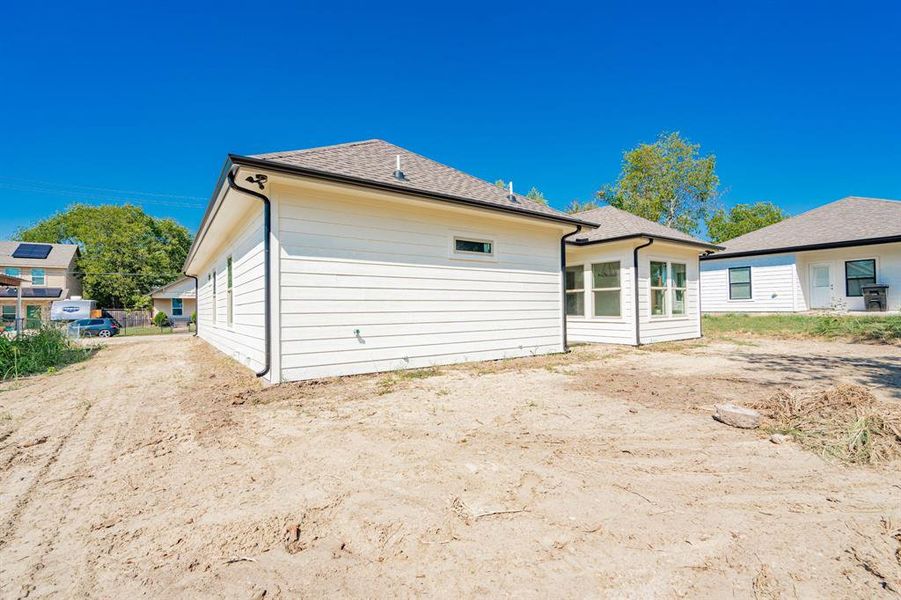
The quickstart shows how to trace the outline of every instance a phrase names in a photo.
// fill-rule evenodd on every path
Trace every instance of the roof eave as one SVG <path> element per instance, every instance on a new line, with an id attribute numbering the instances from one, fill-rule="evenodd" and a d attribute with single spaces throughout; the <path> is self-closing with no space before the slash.
<path id="1" fill-rule="evenodd" d="M 711 250 L 720 250 L 724 247 L 698 240 L 698 241 L 685 240 L 681 239 L 657 234 L 641 233 L 637 233 L 597 240 L 573 241 L 567 240 L 567 244 L 575 246 L 585 246 L 629 240 L 630 239 L 644 238 L 658 240 L 676 244 L 691 246 Z"/>
<path id="2" fill-rule="evenodd" d="M 859 240 L 853 240 L 793 246 L 770 249 L 753 250 L 733 252 L 728 251 L 703 257 L 702 260 L 711 260 L 773 254 L 778 254 L 791 252 L 821 250 L 848 247 L 873 245 L 898 242 L 901 242 L 901 235 L 870 238 Z"/>
<path id="3" fill-rule="evenodd" d="M 301 176 L 357 186 L 377 190 L 436 200 L 530 218 L 595 228 L 599 224 L 572 217 L 542 213 L 530 210 L 511 208 L 469 198 L 434 192 L 429 192 L 386 183 L 378 182 L 352 176 L 338 174 L 241 155 L 229 154 L 228 159 L 232 164 L 258 168 L 285 174 Z"/>

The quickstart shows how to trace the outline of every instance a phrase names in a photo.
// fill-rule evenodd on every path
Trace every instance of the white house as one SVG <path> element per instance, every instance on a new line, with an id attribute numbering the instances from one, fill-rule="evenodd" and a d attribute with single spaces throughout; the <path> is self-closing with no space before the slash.
<path id="1" fill-rule="evenodd" d="M 568 336 L 569 341 L 627 344 L 639 344 L 701 337 L 699 290 L 699 254 L 718 248 L 681 232 L 610 206 L 576 214 L 584 220 L 599 223 L 598 227 L 572 236 L 567 240 L 566 297 Z"/>
<path id="2" fill-rule="evenodd" d="M 166 314 L 172 322 L 188 322 L 196 309 L 196 302 L 195 281 L 187 277 L 183 277 L 150 292 L 152 303 L 152 317 L 161 312 Z"/>
<path id="3" fill-rule="evenodd" d="M 592 228 L 597 224 L 560 212 L 379 139 L 327 147 L 254 156 L 229 155 L 185 264 L 186 275 L 198 277 L 198 336 L 273 382 L 296 380 L 564 351 L 566 342 L 563 286 L 564 238 L 582 227 Z"/>
<path id="4" fill-rule="evenodd" d="M 887 285 L 887 311 L 901 311 L 901 201 L 853 197 L 847 197 L 726 242 L 724 251 L 701 258 L 702 311 L 707 312 L 795 312 L 824 309 L 867 310 L 863 287 L 876 284 Z"/>

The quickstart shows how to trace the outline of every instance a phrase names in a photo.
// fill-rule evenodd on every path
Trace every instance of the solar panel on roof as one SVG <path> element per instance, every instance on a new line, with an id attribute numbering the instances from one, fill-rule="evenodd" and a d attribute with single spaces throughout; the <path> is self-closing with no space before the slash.
<path id="1" fill-rule="evenodd" d="M 51 251 L 53 246 L 45 244 L 21 243 L 15 250 L 11 256 L 15 258 L 28 259 L 46 259 Z"/>

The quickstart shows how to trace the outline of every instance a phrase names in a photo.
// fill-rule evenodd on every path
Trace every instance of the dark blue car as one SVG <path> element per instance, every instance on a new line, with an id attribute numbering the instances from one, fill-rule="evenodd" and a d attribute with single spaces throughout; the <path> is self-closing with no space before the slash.
<path id="1" fill-rule="evenodd" d="M 120 330 L 120 325 L 115 319 L 109 318 L 94 318 L 77 320 L 70 323 L 68 328 L 70 336 L 95 336 L 104 338 L 108 338 L 118 334 Z"/>

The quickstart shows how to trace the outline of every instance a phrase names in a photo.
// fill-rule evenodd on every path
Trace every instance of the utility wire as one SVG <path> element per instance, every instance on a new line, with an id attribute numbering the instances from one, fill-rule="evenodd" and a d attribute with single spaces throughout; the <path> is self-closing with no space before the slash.
<path id="1" fill-rule="evenodd" d="M 2 179 L 29 185 L 33 185 L 48 186 L 65 190 L 71 190 L 75 189 L 117 193 L 123 194 L 147 196 L 194 200 L 204 200 L 204 198 L 198 196 L 153 192 L 147 192 L 92 186 L 88 186 L 73 184 L 61 184 L 37 180 L 31 180 L 0 175 L 0 179 Z"/>

